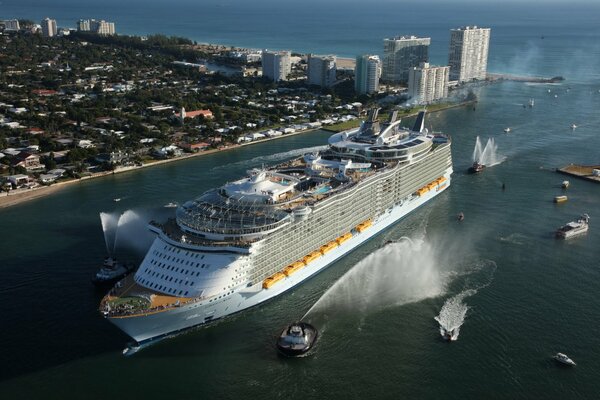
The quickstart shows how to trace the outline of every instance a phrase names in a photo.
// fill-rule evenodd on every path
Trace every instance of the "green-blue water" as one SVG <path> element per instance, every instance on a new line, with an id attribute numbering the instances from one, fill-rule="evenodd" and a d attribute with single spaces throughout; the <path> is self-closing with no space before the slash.
<path id="1" fill-rule="evenodd" d="M 97 305 L 101 296 L 88 281 L 106 254 L 98 213 L 133 210 L 131 221 L 118 239 L 121 253 L 140 258 L 145 242 L 143 221 L 172 211 L 161 206 L 172 201 L 182 202 L 245 173 L 248 168 L 274 162 L 326 143 L 327 132 L 311 133 L 75 185 L 45 198 L 0 211 L 0 298 L 2 323 L 0 331 L 0 398 L 257 398 L 503 398 L 596 398 L 600 390 L 600 339 L 597 332 L 600 280 L 600 185 L 570 178 L 569 201 L 558 206 L 551 202 L 564 178 L 552 169 L 569 163 L 598 164 L 600 153 L 600 93 L 598 27 L 588 26 L 585 18 L 560 22 L 586 32 L 577 44 L 551 27 L 559 13 L 528 26 L 524 16 L 515 17 L 514 29 L 497 29 L 494 59 L 507 61 L 491 65 L 491 69 L 518 72 L 509 68 L 513 59 L 534 66 L 535 71 L 566 76 L 562 85 L 495 84 L 478 88 L 479 102 L 475 110 L 464 107 L 430 115 L 426 126 L 452 135 L 455 172 L 451 188 L 422 209 L 301 286 L 267 304 L 208 327 L 160 343 L 129 358 L 120 355 L 127 338 L 97 314 Z M 390 239 L 423 236 L 432 252 L 409 260 L 399 258 L 398 265 L 428 265 L 433 275 L 443 270 L 448 282 L 441 295 L 406 304 L 359 308 L 351 312 L 328 308 L 320 326 L 322 334 L 313 355 L 296 361 L 278 358 L 272 343 L 283 325 L 301 317 L 338 278 Z M 464 300 L 470 308 L 458 341 L 449 345 L 440 341 L 435 317 L 448 297 L 484 283 L 490 284 Z M 484 141 L 492 136 L 506 160 L 478 175 L 466 175 L 477 135 Z M 552 238 L 552 231 L 586 211 L 592 218 L 588 235 L 565 243 Z M 558 368 L 549 358 L 558 351 L 565 352 L 579 363 L 575 369 Z M 402 298 L 406 282 L 398 282 L 398 298 Z M 521 107 L 531 98 L 536 99 L 534 109 Z M 379 294 L 357 290 L 356 296 L 375 296 Z M 465 212 L 463 224 L 456 223 L 456 214 Z M 509 135 L 502 133 L 505 126 L 513 129 Z"/>

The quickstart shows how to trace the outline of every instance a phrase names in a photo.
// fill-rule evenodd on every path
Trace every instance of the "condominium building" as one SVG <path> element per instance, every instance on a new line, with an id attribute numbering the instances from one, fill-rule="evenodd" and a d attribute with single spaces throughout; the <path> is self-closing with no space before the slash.
<path id="1" fill-rule="evenodd" d="M 77 27 L 78 31 L 89 32 L 96 33 L 102 35 L 112 35 L 116 34 L 115 25 L 113 22 L 109 22 L 102 20 L 89 19 L 85 20 L 79 20 L 77 23 Z"/>
<path id="2" fill-rule="evenodd" d="M 462 82 L 469 81 L 475 79 L 486 79 L 488 55 L 490 35 L 490 28 L 482 28 L 467 26 L 451 30 L 450 46 L 449 53 L 450 80 Z"/>
<path id="3" fill-rule="evenodd" d="M 288 76 L 291 72 L 291 53 L 288 51 L 273 51 L 263 50 L 262 55 L 262 71 L 263 77 L 266 77 L 276 82 L 283 80 L 287 80 Z"/>
<path id="4" fill-rule="evenodd" d="M 421 104 L 425 104 L 447 97 L 448 93 L 449 66 L 430 66 L 429 63 L 421 63 L 419 67 L 415 67 L 410 70 L 408 85 L 408 93 L 414 102 Z"/>
<path id="5" fill-rule="evenodd" d="M 310 54 L 309 53 L 307 62 L 308 64 L 307 74 L 308 84 L 313 85 L 317 85 L 323 87 L 330 87 L 336 82 L 336 56 L 330 55 L 321 56 Z"/>
<path id="6" fill-rule="evenodd" d="M 381 62 L 378 56 L 374 55 L 363 55 L 361 56 L 357 56 L 356 60 L 355 75 L 355 89 L 358 94 L 369 94 L 378 92 L 379 88 L 379 81 L 381 74 Z"/>
<path id="7" fill-rule="evenodd" d="M 41 21 L 41 23 L 42 33 L 44 37 L 52 37 L 57 35 L 58 31 L 57 32 L 57 27 L 56 20 L 52 19 L 46 18 Z"/>
<path id="8" fill-rule="evenodd" d="M 19 21 L 15 19 L 11 19 L 13 20 L 6 20 L 2 21 L 2 23 L 4 26 L 4 30 L 7 31 L 19 31 L 20 28 Z"/>
<path id="9" fill-rule="evenodd" d="M 394 83 L 406 83 L 408 80 L 408 74 L 410 69 L 417 66 L 423 62 L 428 62 L 429 58 L 428 50 L 431 40 L 430 38 L 420 38 L 413 36 L 402 36 L 400 37 L 384 39 L 384 49 L 382 79 L 384 81 Z"/>

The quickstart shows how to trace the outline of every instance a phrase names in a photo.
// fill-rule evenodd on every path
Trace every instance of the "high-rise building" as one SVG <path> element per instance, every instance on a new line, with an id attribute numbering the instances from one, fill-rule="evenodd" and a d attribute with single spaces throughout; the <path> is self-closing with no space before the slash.
<path id="1" fill-rule="evenodd" d="M 85 20 L 81 19 L 77 22 L 77 30 L 80 31 L 86 32 L 91 30 L 90 20 L 89 19 Z"/>
<path id="2" fill-rule="evenodd" d="M 88 19 L 86 20 L 79 20 L 77 23 L 77 27 L 78 31 L 88 31 L 96 33 L 102 35 L 113 35 L 116 33 L 115 26 L 114 22 L 109 22 L 102 20 Z"/>
<path id="3" fill-rule="evenodd" d="M 369 94 L 378 92 L 379 88 L 379 79 L 381 75 L 381 62 L 378 56 L 374 55 L 363 55 L 361 56 L 357 56 L 355 70 L 355 89 L 358 94 Z"/>
<path id="4" fill-rule="evenodd" d="M 273 51 L 263 50 L 262 55 L 262 71 L 263 77 L 266 77 L 276 82 L 283 80 L 287 80 L 288 76 L 291 72 L 291 53 L 288 51 Z"/>
<path id="5" fill-rule="evenodd" d="M 1 23 L 4 25 L 4 30 L 7 31 L 19 31 L 20 29 L 19 21 L 15 19 L 11 19 L 13 20 L 5 20 Z"/>
<path id="6" fill-rule="evenodd" d="M 431 40 L 430 38 L 420 38 L 413 36 L 403 36 L 394 38 L 384 39 L 384 52 L 383 63 L 382 80 L 387 82 L 396 83 L 406 83 L 408 80 L 408 74 L 410 69 L 417 66 L 423 62 L 428 62 L 429 56 L 428 51 Z"/>
<path id="7" fill-rule="evenodd" d="M 313 85 L 317 85 L 323 87 L 330 87 L 336 82 L 336 56 L 332 55 L 321 56 L 309 54 L 308 59 L 308 68 L 307 72 L 308 84 Z"/>
<path id="8" fill-rule="evenodd" d="M 451 30 L 450 46 L 449 53 L 450 80 L 462 82 L 469 81 L 475 79 L 486 79 L 487 73 L 487 66 L 490 32 L 490 28 L 481 28 L 467 26 Z"/>
<path id="9" fill-rule="evenodd" d="M 52 37 L 57 35 L 57 27 L 56 20 L 47 18 L 46 18 L 41 21 L 41 23 L 42 33 L 44 37 Z"/>
<path id="10" fill-rule="evenodd" d="M 447 97 L 448 93 L 448 88 L 449 66 L 430 66 L 429 63 L 421 63 L 419 67 L 412 68 L 409 73 L 408 89 L 408 93 L 415 103 L 424 104 Z"/>

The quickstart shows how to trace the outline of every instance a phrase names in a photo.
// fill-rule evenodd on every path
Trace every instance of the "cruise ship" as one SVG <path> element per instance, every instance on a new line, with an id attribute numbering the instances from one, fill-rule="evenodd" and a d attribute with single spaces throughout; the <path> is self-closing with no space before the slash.
<path id="1" fill-rule="evenodd" d="M 431 132 L 424 128 L 425 111 L 419 114 L 412 129 L 402 128 L 395 112 L 385 121 L 379 121 L 378 110 L 372 109 L 359 128 L 331 135 L 326 150 L 307 154 L 271 167 L 250 170 L 246 177 L 211 190 L 177 208 L 174 217 L 162 223 L 150 222 L 149 227 L 156 237 L 136 273 L 118 282 L 102 300 L 99 308 L 102 315 L 136 341 L 139 346 L 199 325 L 203 325 L 262 303 L 300 284 L 450 187 L 452 171 L 451 141 L 448 136 Z"/>

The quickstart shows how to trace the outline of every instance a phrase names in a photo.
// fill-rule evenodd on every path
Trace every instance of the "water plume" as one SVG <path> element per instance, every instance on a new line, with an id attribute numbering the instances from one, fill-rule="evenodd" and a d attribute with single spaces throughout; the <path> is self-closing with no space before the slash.
<path id="1" fill-rule="evenodd" d="M 505 157 L 498 154 L 498 147 L 495 143 L 494 138 L 489 138 L 484 148 L 478 135 L 477 137 L 475 145 L 472 157 L 472 162 L 477 162 L 489 167 L 499 164 L 504 161 Z"/>
<path id="2" fill-rule="evenodd" d="M 119 218 L 114 243 L 114 247 L 113 251 L 116 252 L 117 248 L 125 248 L 133 250 L 140 253 L 144 253 L 150 246 L 155 236 L 148 230 L 147 225 L 152 218 L 148 215 L 144 215 L 141 211 L 127 210 Z"/>
<path id="3" fill-rule="evenodd" d="M 366 257 L 340 278 L 311 308 L 304 317 L 333 310 L 337 313 L 342 312 L 363 313 L 393 306 L 397 306 L 439 296 L 445 292 L 449 276 L 443 272 L 438 251 L 429 243 L 423 239 L 413 240 L 403 237 L 400 241 L 389 244 Z"/>
<path id="4" fill-rule="evenodd" d="M 118 213 L 111 213 L 101 212 L 100 216 L 104 237 L 107 253 L 108 255 L 112 255 L 114 252 L 114 248 L 116 240 L 116 236 L 118 225 L 119 216 Z"/>

